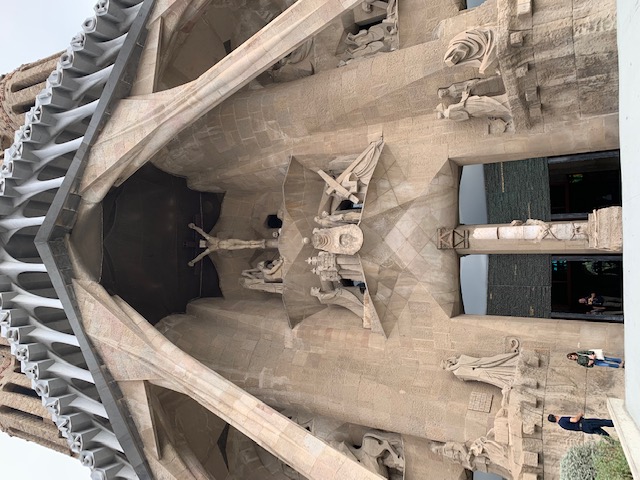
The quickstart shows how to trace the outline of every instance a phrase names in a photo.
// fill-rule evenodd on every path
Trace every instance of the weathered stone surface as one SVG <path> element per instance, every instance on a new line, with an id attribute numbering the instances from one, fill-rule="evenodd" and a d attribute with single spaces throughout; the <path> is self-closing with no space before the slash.
<path id="1" fill-rule="evenodd" d="M 562 431 L 542 420 L 547 413 L 576 413 L 588 391 L 587 414 L 605 415 L 604 397 L 623 393 L 623 372 L 581 371 L 564 356 L 582 345 L 598 345 L 622 356 L 622 326 L 534 318 L 547 313 L 551 294 L 510 263 L 513 279 L 491 291 L 527 318 L 464 315 L 460 287 L 460 259 L 455 249 L 438 249 L 438 231 L 458 229 L 461 166 L 548 157 L 618 148 L 616 18 L 612 0 L 494 0 L 472 9 L 459 10 L 463 3 L 450 0 L 410 0 L 398 2 L 398 42 L 376 53 L 369 51 L 337 69 L 347 38 L 356 39 L 360 28 L 379 33 L 355 1 L 315 0 L 251 2 L 157 1 L 132 94 L 118 102 L 91 149 L 77 195 L 97 208 L 104 195 L 147 162 L 186 179 L 192 189 L 226 193 L 217 223 L 205 231 L 224 297 L 193 300 L 185 313 L 168 316 L 154 329 L 119 299 L 110 298 L 89 276 L 81 257 L 75 262 L 76 290 L 84 327 L 114 381 L 119 383 L 154 474 L 160 478 L 271 478 L 374 478 L 353 460 L 368 461 L 364 451 L 355 448 L 370 430 L 385 430 L 402 439 L 405 478 L 461 479 L 467 467 L 520 479 L 557 478 L 560 456 L 583 435 Z M 314 284 L 287 279 L 297 265 L 318 253 L 308 241 L 326 210 L 326 228 L 341 228 L 342 219 L 362 233 L 357 249 L 362 263 L 356 274 L 343 264 L 344 277 L 318 276 L 308 270 Z M 516 238 L 519 253 L 590 253 L 585 238 L 537 238 L 546 233 L 562 233 L 542 224 L 470 227 L 497 231 L 492 248 L 504 255 L 507 234 L 536 226 L 535 236 Z M 504 375 L 484 374 L 469 366 L 463 382 L 437 367 L 443 359 L 463 354 L 476 360 L 511 354 L 511 339 L 517 335 L 526 356 Z M 344 436 L 340 453 L 275 411 L 286 408 L 329 419 Z M 366 199 L 357 180 L 341 168 L 382 135 L 385 147 L 367 179 Z M 470 51 L 483 42 L 465 42 L 475 62 L 443 61 L 453 40 L 474 30 L 492 33 L 482 52 Z M 598 247 L 619 250 L 617 223 L 598 216 Z M 296 54 L 281 60 L 302 45 L 305 79 L 285 71 L 287 83 L 276 84 L 279 69 L 295 63 Z M 437 121 L 433 109 L 438 102 L 450 112 L 462 102 L 464 122 Z M 495 193 L 511 196 L 507 164 L 496 164 Z M 244 289 L 237 281 L 243 271 L 271 289 Z M 503 90 L 477 93 L 472 86 L 492 77 Z M 343 194 L 320 206 L 323 190 L 335 183 Z M 298 289 L 311 304 L 294 305 L 286 291 Z M 532 188 L 550 177 L 546 171 L 525 179 Z M 225 423 L 237 426 L 238 431 L 220 440 Z M 347 247 L 336 234 L 333 251 L 345 253 Z M 283 223 L 279 231 L 265 221 L 275 214 Z M 281 271 L 277 274 L 265 266 L 281 257 Z M 15 105 L 32 91 L 10 92 Z M 12 180 L 3 185 L 4 193 L 23 187 Z M 487 97 L 499 103 L 503 111 L 487 108 Z M 534 204 L 517 217 L 550 219 L 530 214 Z M 293 164 L 300 165 L 300 176 L 289 176 Z M 437 94 L 446 88 L 455 93 L 444 98 Z M 287 323 L 295 309 L 299 323 Z M 374 17 L 387 11 L 378 3 Z M 82 212 L 75 225 L 89 221 Z"/>

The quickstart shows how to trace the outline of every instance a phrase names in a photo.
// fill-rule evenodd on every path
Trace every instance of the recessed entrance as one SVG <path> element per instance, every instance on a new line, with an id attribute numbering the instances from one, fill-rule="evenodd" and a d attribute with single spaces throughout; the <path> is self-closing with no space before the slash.
<path id="1" fill-rule="evenodd" d="M 210 231 L 219 217 L 222 194 L 198 192 L 187 188 L 186 180 L 163 172 L 152 165 L 147 163 L 121 186 L 110 191 L 103 201 L 103 259 L 101 283 L 111 295 L 119 295 L 153 324 L 172 313 L 185 312 L 187 303 L 193 298 L 221 296 L 216 270 L 212 262 L 201 262 L 194 267 L 189 267 L 186 263 L 195 256 L 197 246 L 193 239 L 193 232 L 186 226 L 191 222 L 203 225 L 206 231 Z"/>

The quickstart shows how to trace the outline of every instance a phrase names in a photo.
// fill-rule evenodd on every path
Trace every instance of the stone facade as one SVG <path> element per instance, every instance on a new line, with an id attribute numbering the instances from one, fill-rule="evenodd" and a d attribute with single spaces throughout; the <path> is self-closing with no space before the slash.
<path id="1" fill-rule="evenodd" d="M 0 342 L 0 430 L 12 436 L 35 442 L 53 450 L 67 454 L 71 453 L 66 441 L 61 437 L 55 424 L 51 421 L 50 417 L 32 389 L 30 380 L 20 371 L 20 366 L 11 354 L 9 346 Z"/>
<path id="2" fill-rule="evenodd" d="M 114 436 L 77 434 L 80 456 L 101 478 L 466 479 L 474 469 L 512 479 L 559 478 L 559 461 L 567 446 L 584 441 L 585 434 L 566 432 L 543 420 L 551 412 L 605 416 L 607 396 L 623 396 L 624 371 L 585 370 L 566 359 L 566 352 L 595 347 L 623 356 L 623 326 L 615 324 L 465 314 L 460 291 L 460 256 L 469 253 L 598 253 L 622 250 L 620 210 L 597 210 L 588 221 L 547 223 L 533 219 L 510 225 L 458 225 L 459 179 L 463 166 L 618 148 L 615 2 L 490 0 L 472 10 L 453 0 L 299 0 L 243 1 L 207 0 L 139 2 L 115 0 L 97 3 L 95 25 L 85 24 L 86 37 L 120 33 L 133 24 L 134 14 L 145 15 L 146 44 L 135 58 L 126 43 L 113 69 L 130 89 L 88 118 L 101 128 L 90 129 L 67 174 L 75 179 L 61 186 L 49 212 L 57 222 L 43 226 L 38 240 L 44 263 L 69 321 L 67 342 L 81 352 L 100 397 L 101 414 L 109 418 Z M 110 220 L 101 218 L 104 198 L 147 163 L 186 180 L 193 190 L 225 193 L 214 228 L 184 224 L 184 236 L 199 231 L 193 246 L 200 261 L 214 263 L 223 297 L 195 299 L 153 327 L 126 301 L 100 284 L 103 261 L 102 229 Z M 97 75 L 97 57 L 85 43 L 68 66 L 61 58 L 47 86 L 65 87 L 60 76 Z M 26 327 L 6 316 L 3 332 L 28 363 L 30 351 L 56 358 L 51 337 L 31 337 L 29 345 L 13 329 Z M 24 161 L 33 139 L 22 136 L 6 156 L 3 171 Z M 27 288 L 15 277 L 7 289 Z M 141 220 L 138 235 L 151 235 Z M 32 132 L 42 121 L 31 114 Z M 65 415 L 84 410 L 77 402 Z M 272 216 L 280 220 L 280 228 L 267 223 Z"/>
<path id="3" fill-rule="evenodd" d="M 4 154 L 4 150 L 10 146 L 13 140 L 14 133 L 24 122 L 24 114 L 34 105 L 36 96 L 45 86 L 45 81 L 54 68 L 61 53 L 57 53 L 33 63 L 23 65 L 16 70 L 0 76 L 0 131 L 0 159 Z"/>

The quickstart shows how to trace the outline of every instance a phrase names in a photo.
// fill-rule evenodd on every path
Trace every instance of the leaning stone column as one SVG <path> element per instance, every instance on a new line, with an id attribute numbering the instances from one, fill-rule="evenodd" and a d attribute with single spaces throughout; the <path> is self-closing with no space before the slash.
<path id="1" fill-rule="evenodd" d="M 546 222 L 539 220 L 515 221 L 510 224 L 499 224 L 460 226 L 454 229 L 441 228 L 438 232 L 438 249 L 454 249 L 461 254 L 512 254 L 516 253 L 545 254 L 584 254 L 604 252 L 622 252 L 622 232 L 621 207 L 610 207 L 594 211 L 587 220 L 581 221 Z"/>
<path id="2" fill-rule="evenodd" d="M 310 480 L 323 480 L 327 478 L 337 478 L 347 480 L 380 480 L 382 477 L 368 470 L 361 464 L 320 440 L 302 427 L 210 369 L 174 345 L 125 302 L 111 297 L 99 284 L 89 281 L 75 281 L 74 286 L 86 331 L 114 379 L 120 383 L 144 381 L 188 395 L 203 406 Z"/>
<path id="3" fill-rule="evenodd" d="M 116 180 L 122 182 L 149 160 L 178 134 L 283 57 L 309 39 L 345 11 L 357 5 L 360 0 L 299 0 L 252 37 L 194 81 L 166 91 L 121 100 L 107 125 L 92 148 L 81 187 L 84 200 L 94 203 L 99 202 Z"/>

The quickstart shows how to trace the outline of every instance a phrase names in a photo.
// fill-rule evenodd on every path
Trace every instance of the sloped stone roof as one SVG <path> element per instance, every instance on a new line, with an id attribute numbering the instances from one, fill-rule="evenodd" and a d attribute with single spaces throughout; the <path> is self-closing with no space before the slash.
<path id="1" fill-rule="evenodd" d="M 92 479 L 128 478 L 151 478 L 135 428 L 119 401 L 120 393 L 85 336 L 69 286 L 72 273 L 63 238 L 72 228 L 79 197 L 70 192 L 83 168 L 83 161 L 113 102 L 127 93 L 136 58 L 140 53 L 145 23 L 152 6 L 152 0 L 100 0 L 94 7 L 95 15 L 83 21 L 81 32 L 74 36 L 69 47 L 60 57 L 43 90 L 37 95 L 35 106 L 25 115 L 25 123 L 15 134 L 14 142 L 5 152 L 0 177 L 0 334 L 9 340 L 12 351 L 70 447 L 84 465 L 92 468 Z M 42 279 L 46 271 L 50 280 Z"/>

